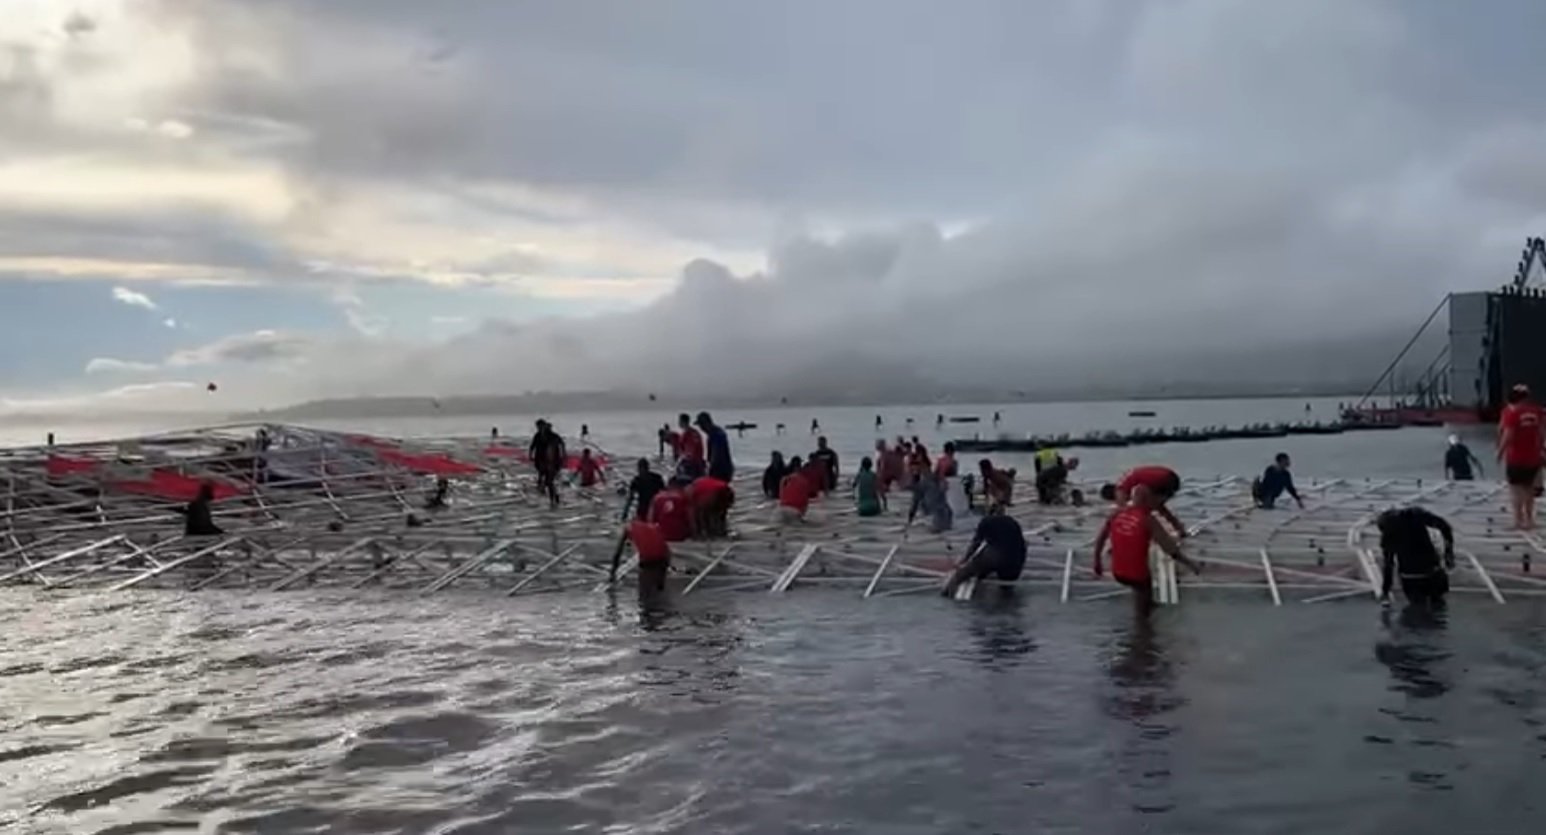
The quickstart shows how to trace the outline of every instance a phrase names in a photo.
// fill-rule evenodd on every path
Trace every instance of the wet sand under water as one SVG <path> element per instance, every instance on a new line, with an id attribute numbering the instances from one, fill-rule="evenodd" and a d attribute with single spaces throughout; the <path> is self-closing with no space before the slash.
<path id="1" fill-rule="evenodd" d="M 394 594 L 141 593 L 51 596 L 23 589 L 0 591 L 0 730 L 0 831 L 132 833 L 182 830 L 229 833 L 851 832 L 1508 833 L 1539 831 L 1546 818 L 1546 604 L 1457 601 L 1446 625 L 1388 619 L 1369 600 L 1275 608 L 1253 598 L 1192 599 L 1139 630 L 1122 600 L 1061 606 L 1042 594 L 964 604 L 922 597 L 859 601 L 849 594 L 799 588 L 781 598 L 757 593 L 696 595 L 670 610 L 641 614 L 629 595 L 565 595 L 516 600 L 457 593 L 426 599 Z"/>

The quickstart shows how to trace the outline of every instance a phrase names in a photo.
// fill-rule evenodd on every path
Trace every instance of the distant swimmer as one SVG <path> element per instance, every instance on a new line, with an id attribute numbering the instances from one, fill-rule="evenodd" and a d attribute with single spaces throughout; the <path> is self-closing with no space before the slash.
<path id="1" fill-rule="evenodd" d="M 1168 501 L 1180 491 L 1181 479 L 1175 471 L 1167 467 L 1150 465 L 1131 469 L 1117 484 L 1105 484 L 1101 490 L 1102 498 L 1116 503 L 1118 513 L 1130 502 L 1143 505 L 1153 510 L 1170 525 L 1178 537 L 1185 538 L 1187 534 L 1185 527 L 1168 508 Z"/>
<path id="2" fill-rule="evenodd" d="M 590 434 L 590 430 L 588 424 L 582 424 L 580 434 L 581 440 L 588 440 Z"/>
<path id="3" fill-rule="evenodd" d="M 875 428 L 877 431 L 881 431 L 884 424 L 882 416 L 877 414 L 875 417 Z"/>
<path id="4" fill-rule="evenodd" d="M 1003 512 L 1002 506 L 994 506 L 989 509 L 978 525 L 966 552 L 966 557 L 948 579 L 941 592 L 946 597 L 953 596 L 958 586 L 967 581 L 993 576 L 1002 581 L 1013 582 L 1020 577 L 1026 560 L 1027 545 L 1021 525 L 1012 517 Z"/>
<path id="5" fill-rule="evenodd" d="M 1200 573 L 1201 566 L 1184 555 L 1179 545 L 1154 515 L 1154 511 L 1148 504 L 1135 501 L 1122 507 L 1108 519 L 1096 539 L 1094 551 L 1094 574 L 1103 576 L 1103 553 L 1109 541 L 1111 549 L 1111 565 L 1113 580 L 1132 589 L 1136 613 L 1146 619 L 1154 607 L 1152 576 L 1150 569 L 1150 550 L 1152 545 L 1157 545 L 1174 560 L 1188 567 L 1195 573 Z"/>
<path id="6" fill-rule="evenodd" d="M 998 428 L 1002 420 L 1000 412 L 995 411 L 992 418 L 993 427 Z"/>
<path id="7" fill-rule="evenodd" d="M 908 429 L 911 429 L 914 425 L 914 418 L 909 416 L 905 420 L 905 424 Z"/>
<path id="8" fill-rule="evenodd" d="M 819 420 L 813 417 L 810 427 L 810 434 L 814 435 L 819 434 L 820 430 Z"/>
<path id="9" fill-rule="evenodd" d="M 935 425 L 937 430 L 942 428 L 945 422 L 945 418 L 943 414 L 937 414 Z"/>
<path id="10" fill-rule="evenodd" d="M 783 422 L 778 422 L 775 427 L 775 434 L 781 436 L 786 433 L 786 426 Z"/>
<path id="11" fill-rule="evenodd" d="M 1535 500 L 1543 463 L 1546 459 L 1543 455 L 1542 409 L 1532 400 L 1528 386 L 1519 383 L 1510 390 L 1508 401 L 1499 419 L 1498 460 L 1503 464 L 1510 491 L 1514 525 L 1521 530 L 1533 529 L 1535 525 Z"/>
<path id="12" fill-rule="evenodd" d="M 1431 609 L 1442 609 L 1449 584 L 1447 569 L 1453 570 L 1455 563 L 1453 533 L 1448 521 L 1418 506 L 1384 511 L 1376 520 L 1381 537 L 1382 560 L 1381 603 L 1388 607 L 1393 576 L 1399 573 L 1403 594 L 1411 605 Z M 1444 548 L 1442 565 L 1429 532 L 1432 528 L 1443 538 Z"/>
<path id="13" fill-rule="evenodd" d="M 491 440 L 497 440 L 499 436 L 499 430 L 497 426 L 491 428 L 490 435 Z"/>
<path id="14" fill-rule="evenodd" d="M 1448 439 L 1449 445 L 1444 457 L 1444 469 L 1446 478 L 1457 481 L 1470 481 L 1482 474 L 1482 464 L 1457 435 L 1451 434 Z M 1475 468 L 1473 473 L 1473 464 Z"/>
<path id="15" fill-rule="evenodd" d="M 1294 499 L 1300 509 L 1305 506 L 1294 484 L 1290 470 L 1291 462 L 1290 457 L 1285 453 L 1277 453 L 1273 464 L 1268 466 L 1261 477 L 1254 480 L 1252 486 L 1252 494 L 1257 506 L 1264 509 L 1272 509 L 1280 496 L 1286 493 Z"/>

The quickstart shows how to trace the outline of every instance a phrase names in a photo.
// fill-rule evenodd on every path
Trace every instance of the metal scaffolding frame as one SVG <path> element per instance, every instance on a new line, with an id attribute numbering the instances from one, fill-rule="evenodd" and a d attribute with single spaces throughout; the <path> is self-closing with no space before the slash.
<path id="1" fill-rule="evenodd" d="M 0 585 L 29 584 L 41 589 L 208 589 L 387 588 L 424 595 L 479 588 L 510 595 L 609 587 L 610 557 L 619 539 L 621 500 L 614 488 L 564 487 L 562 506 L 551 510 L 515 449 L 472 438 L 392 439 L 275 424 L 222 426 L 104 443 L 0 450 L 0 474 L 7 499 L 0 515 Z M 1500 484 L 1403 479 L 1310 481 L 1304 488 L 1308 509 L 1258 510 L 1241 478 L 1191 478 L 1170 506 L 1188 525 L 1187 551 L 1208 566 L 1201 576 L 1178 576 L 1166 558 L 1156 560 L 1157 597 L 1163 604 L 1202 594 L 1246 592 L 1276 605 L 1344 599 L 1377 591 L 1377 545 L 1369 528 L 1376 513 L 1388 506 L 1419 503 L 1450 519 L 1456 528 L 1461 564 L 1452 576 L 1452 589 L 1504 602 L 1511 596 L 1546 594 L 1546 580 L 1532 574 L 1532 560 L 1546 551 L 1540 538 L 1510 530 Z M 859 517 L 844 494 L 819 499 L 805 523 L 780 524 L 751 472 L 738 480 L 728 539 L 675 544 L 671 584 L 684 596 L 754 589 L 782 595 L 798 588 L 846 587 L 862 600 L 935 590 L 970 542 L 975 517 L 957 518 L 955 530 L 936 533 L 905 521 L 906 498 L 892 495 L 890 509 L 876 517 Z M 1089 550 L 1107 508 L 1018 504 L 1009 509 L 1026 530 L 1030 551 L 1025 571 L 1014 583 L 986 580 L 963 588 L 962 598 L 1002 585 L 1049 590 L 1061 603 L 1098 600 L 1122 590 L 1091 574 Z M 222 484 L 232 493 L 214 504 L 221 537 L 184 536 L 181 500 L 124 488 L 158 473 Z M 445 506 L 427 510 L 425 500 L 438 474 L 451 479 Z"/>

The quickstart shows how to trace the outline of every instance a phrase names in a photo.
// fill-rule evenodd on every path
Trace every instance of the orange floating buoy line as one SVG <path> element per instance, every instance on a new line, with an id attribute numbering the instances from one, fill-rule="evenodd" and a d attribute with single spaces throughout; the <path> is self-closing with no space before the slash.
<path id="1" fill-rule="evenodd" d="M 268 423 L 205 428 L 116 441 L 2 449 L 0 471 L 8 483 L 7 542 L 0 546 L 0 584 L 92 589 L 385 588 L 411 593 L 587 593 L 607 587 L 612 555 L 634 515 L 616 488 L 630 481 L 640 450 L 605 451 L 594 445 L 571 444 L 570 454 L 588 447 L 607 479 L 587 488 L 571 473 L 560 478 L 560 506 L 552 508 L 526 455 L 527 439 L 480 436 L 406 439 Z M 1460 569 L 1452 574 L 1453 592 L 1503 600 L 1546 593 L 1546 586 L 1529 573 L 1528 554 L 1546 548 L 1533 534 L 1504 531 L 1491 520 L 1507 517 L 1501 484 L 1405 479 L 1299 479 L 1305 510 L 1257 509 L 1246 477 L 1182 473 L 1183 486 L 1169 506 L 1188 528 L 1184 551 L 1207 568 L 1197 577 L 1155 566 L 1161 602 L 1185 604 L 1197 594 L 1237 594 L 1271 604 L 1373 598 L 1378 587 L 1376 515 L 1390 505 L 1420 504 L 1447 518 L 1455 528 Z M 971 540 L 978 516 L 969 510 L 945 526 L 907 523 L 908 503 L 895 495 L 878 516 L 859 517 L 851 496 L 840 490 L 814 499 L 798 522 L 760 502 L 762 468 L 746 468 L 734 479 L 728 536 L 671 542 L 666 587 L 674 595 L 824 590 L 848 600 L 936 592 Z M 1125 589 L 1093 574 L 1089 547 L 1111 506 L 1037 503 L 1029 469 L 995 488 L 1028 537 L 1026 568 L 1017 581 L 982 580 L 963 595 L 998 594 L 997 585 L 1068 603 L 1105 599 Z M 218 536 L 185 535 L 182 509 L 208 487 Z M 1072 484 L 1095 497 L 1108 472 Z M 637 569 L 631 547 L 622 577 Z"/>

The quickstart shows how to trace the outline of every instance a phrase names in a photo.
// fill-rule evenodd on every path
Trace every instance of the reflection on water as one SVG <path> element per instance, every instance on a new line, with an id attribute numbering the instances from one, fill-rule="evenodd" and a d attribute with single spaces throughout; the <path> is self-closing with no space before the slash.
<path id="1" fill-rule="evenodd" d="M 860 602 L 853 594 L 804 589 L 785 595 L 707 593 L 639 601 L 628 587 L 604 593 L 497 598 L 463 594 L 426 599 L 364 593 L 74 595 L 0 591 L 0 617 L 9 627 L 0 659 L 0 832 L 420 833 L 591 832 L 1447 832 L 1534 831 L 1543 813 L 1532 784 L 1546 777 L 1544 609 L 1525 601 L 1498 608 L 1459 602 L 1445 621 L 1379 616 L 1365 605 L 1283 608 L 1198 601 L 1137 624 L 1125 602 L 1060 606 L 1044 594 L 988 595 L 971 604 L 925 597 Z"/>

